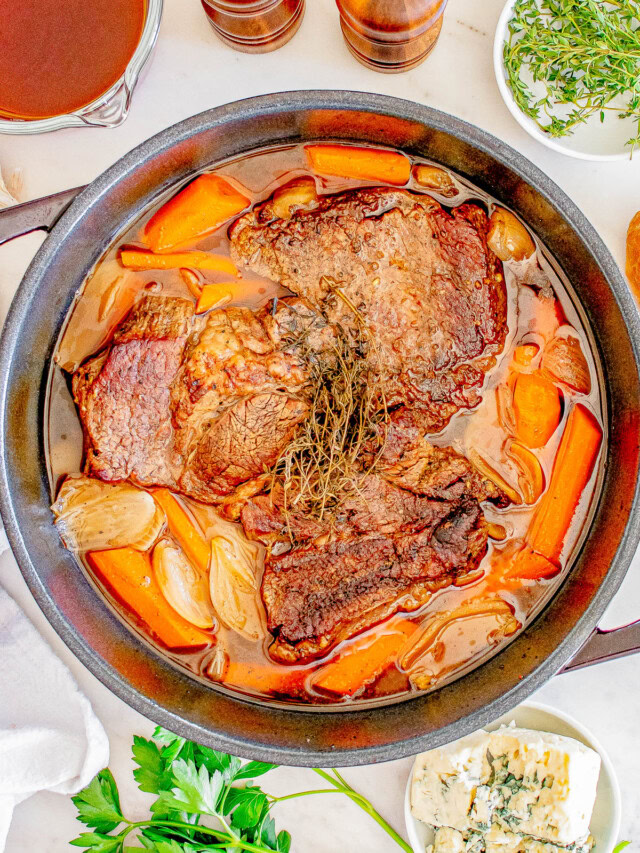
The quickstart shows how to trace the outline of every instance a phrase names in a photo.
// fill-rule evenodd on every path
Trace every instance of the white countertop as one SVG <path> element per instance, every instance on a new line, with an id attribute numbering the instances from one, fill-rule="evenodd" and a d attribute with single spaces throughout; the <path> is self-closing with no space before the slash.
<path id="1" fill-rule="evenodd" d="M 250 56 L 232 51 L 218 41 L 206 22 L 198 0 L 165 0 L 164 20 L 152 63 L 135 93 L 131 113 L 125 124 L 115 130 L 77 129 L 30 137 L 0 135 L 0 162 L 6 173 L 18 165 L 24 169 L 23 201 L 89 182 L 133 146 L 182 118 L 229 101 L 263 93 L 305 88 L 350 89 L 372 91 L 411 99 L 454 114 L 500 137 L 532 160 L 568 193 L 599 231 L 618 261 L 623 265 L 626 228 L 632 215 L 640 208 L 640 161 L 593 165 L 556 154 L 529 138 L 511 118 L 498 93 L 492 71 L 491 46 L 503 0 L 450 0 L 440 43 L 425 64 L 404 75 L 382 75 L 359 66 L 344 47 L 334 0 L 307 0 L 307 14 L 300 31 L 288 45 L 273 54 Z M 640 656 L 556 677 L 534 697 L 574 715 L 593 732 L 609 752 L 618 774 L 623 796 L 622 838 L 635 840 L 633 848 L 640 851 Z M 29 594 L 11 554 L 0 557 L 0 580 L 71 669 L 106 728 L 111 744 L 111 767 L 121 787 L 125 811 L 144 814 L 149 797 L 138 792 L 131 778 L 130 746 L 133 733 L 149 736 L 154 725 L 113 696 L 74 658 L 47 623 Z M 279 807 L 275 814 L 278 825 L 291 830 L 297 853 L 335 853 L 339 851 L 381 853 L 398 849 L 368 817 L 339 796 L 297 800 Z M 59 795 L 39 794 L 17 807 L 6 853 L 53 853 L 72 849 L 67 842 L 80 830 L 71 801 Z M 410 759 L 385 765 L 346 770 L 346 778 L 367 795 L 395 827 L 403 831 L 402 801 Z M 4 316 L 21 276 L 43 237 L 32 234 L 0 249 L 0 316 Z M 640 560 L 637 556 L 603 623 L 608 628 L 640 617 Z M 306 789 L 314 779 L 310 770 L 287 768 L 265 777 L 265 786 L 275 792 Z"/>

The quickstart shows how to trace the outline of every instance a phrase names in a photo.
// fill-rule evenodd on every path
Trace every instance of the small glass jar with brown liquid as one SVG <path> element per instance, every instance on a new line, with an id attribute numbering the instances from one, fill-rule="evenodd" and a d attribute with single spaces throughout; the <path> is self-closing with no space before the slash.
<path id="1" fill-rule="evenodd" d="M 290 40 L 297 31 L 302 21 L 305 7 L 305 0 L 202 0 L 202 5 L 210 23 L 217 35 L 227 44 L 234 49 L 250 53 L 262 53 L 277 49 Z"/>
<path id="2" fill-rule="evenodd" d="M 355 57 L 363 64 L 378 71 L 391 73 L 409 70 L 424 61 L 435 45 L 440 33 L 447 0 L 336 0 L 340 13 L 342 31 L 347 45 Z"/>

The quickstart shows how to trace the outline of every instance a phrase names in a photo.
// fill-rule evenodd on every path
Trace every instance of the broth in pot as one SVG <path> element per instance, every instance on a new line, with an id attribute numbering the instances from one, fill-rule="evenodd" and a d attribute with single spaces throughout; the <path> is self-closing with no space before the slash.
<path id="1" fill-rule="evenodd" d="M 48 405 L 48 453 L 56 526 L 103 596 L 136 633 L 195 677 L 249 698 L 344 708 L 438 688 L 495 654 L 530 622 L 559 587 L 583 532 L 598 482 L 604 423 L 598 369 L 585 325 L 553 258 L 513 213 L 447 169 L 396 151 L 320 143 L 258 151 L 198 176 L 131 225 L 99 262 L 75 300 L 54 356 Z"/>

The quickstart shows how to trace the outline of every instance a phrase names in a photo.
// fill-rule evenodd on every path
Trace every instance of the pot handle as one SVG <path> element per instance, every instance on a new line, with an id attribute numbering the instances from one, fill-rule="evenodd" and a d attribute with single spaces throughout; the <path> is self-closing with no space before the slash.
<path id="1" fill-rule="evenodd" d="M 617 659 L 640 651 L 640 619 L 627 625 L 614 629 L 606 630 L 597 627 L 575 657 L 560 671 L 565 673 L 598 663 Z"/>
<path id="2" fill-rule="evenodd" d="M 0 210 L 0 245 L 25 234 L 38 230 L 50 231 L 62 213 L 76 196 L 84 187 L 75 188 L 24 203 L 11 206 L 5 209 Z"/>

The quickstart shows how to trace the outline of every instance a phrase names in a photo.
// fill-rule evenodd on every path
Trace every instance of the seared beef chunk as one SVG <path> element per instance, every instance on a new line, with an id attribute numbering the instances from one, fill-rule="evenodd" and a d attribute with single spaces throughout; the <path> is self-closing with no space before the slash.
<path id="1" fill-rule="evenodd" d="M 418 404 L 428 409 L 435 427 L 440 429 L 458 409 L 477 405 L 485 373 L 495 362 L 495 355 L 502 350 L 506 333 L 506 292 L 501 264 L 487 246 L 488 217 L 481 207 L 467 203 L 449 213 L 430 197 L 390 188 L 365 188 L 322 198 L 314 210 L 296 210 L 289 220 L 269 219 L 269 203 L 242 216 L 231 229 L 232 255 L 236 261 L 278 281 L 322 311 L 330 322 L 349 327 L 364 320 L 376 341 L 376 365 L 389 406 Z"/>
<path id="2" fill-rule="evenodd" d="M 211 313 L 205 321 L 193 317 L 193 305 L 184 299 L 146 295 L 137 303 L 106 350 L 85 364 L 74 376 L 74 391 L 85 433 L 87 471 L 109 482 L 129 478 L 144 485 L 164 485 L 207 502 L 218 502 L 238 486 L 273 465 L 307 411 L 303 390 L 308 380 L 300 344 L 322 348 L 331 338 L 331 328 L 299 299 L 280 300 L 275 312 L 231 309 Z"/>
<path id="3" fill-rule="evenodd" d="M 410 474 L 410 481 L 418 480 L 419 486 L 412 491 L 387 481 L 387 470 L 366 477 L 358 492 L 346 498 L 332 527 L 292 511 L 284 512 L 281 490 L 249 499 L 242 511 L 242 521 L 246 534 L 268 546 L 261 592 L 267 612 L 269 629 L 276 639 L 270 650 L 274 657 L 287 663 L 323 654 L 338 642 L 400 610 L 414 610 L 427 600 L 431 591 L 478 567 L 487 547 L 486 525 L 477 501 L 488 499 L 502 506 L 507 501 L 491 482 L 484 480 L 463 457 L 450 448 L 436 448 L 421 440 L 417 446 L 420 462 Z M 285 554 L 278 554 L 278 544 L 292 537 L 297 544 Z M 405 433 L 404 440 L 405 456 L 412 448 Z"/>
<path id="4" fill-rule="evenodd" d="M 400 408 L 391 413 L 383 451 L 378 460 L 377 468 L 387 480 L 417 494 L 451 500 L 466 495 L 474 496 L 478 501 L 490 500 L 503 508 L 510 501 L 492 481 L 482 476 L 467 459 L 452 448 L 435 446 L 427 438 L 431 422 L 417 409 Z"/>
<path id="5" fill-rule="evenodd" d="M 262 474 L 266 468 L 275 463 L 283 447 L 287 445 L 293 436 L 296 426 L 307 416 L 308 404 L 279 393 L 257 395 L 241 400 L 213 421 L 200 440 L 179 482 L 181 491 L 205 502 L 227 495 L 240 485 Z"/>
<path id="6" fill-rule="evenodd" d="M 262 585 L 262 595 L 268 618 L 268 629 L 276 636 L 270 650 L 273 657 L 283 662 L 306 660 L 327 652 L 337 643 L 397 612 L 414 610 L 428 600 L 430 593 L 476 568 L 486 552 L 487 540 L 486 524 L 479 506 L 475 500 L 451 502 L 410 496 L 410 506 L 404 505 L 407 493 L 386 484 L 384 490 L 395 490 L 399 506 L 393 507 L 390 493 L 385 494 L 372 514 L 363 506 L 361 515 L 353 517 L 353 536 L 298 547 L 283 555 L 267 557 Z M 383 530 L 370 525 L 378 509 L 383 509 Z M 356 532 L 364 522 L 366 531 Z"/>
<path id="7" fill-rule="evenodd" d="M 116 333 L 110 348 L 81 367 L 74 376 L 73 389 L 84 429 L 87 472 L 107 481 L 117 481 L 129 478 L 144 485 L 162 484 L 174 488 L 176 484 L 175 467 L 171 460 L 172 428 L 169 413 L 170 387 L 177 374 L 193 316 L 193 304 L 183 299 L 164 299 L 145 295 L 134 308 Z"/>

